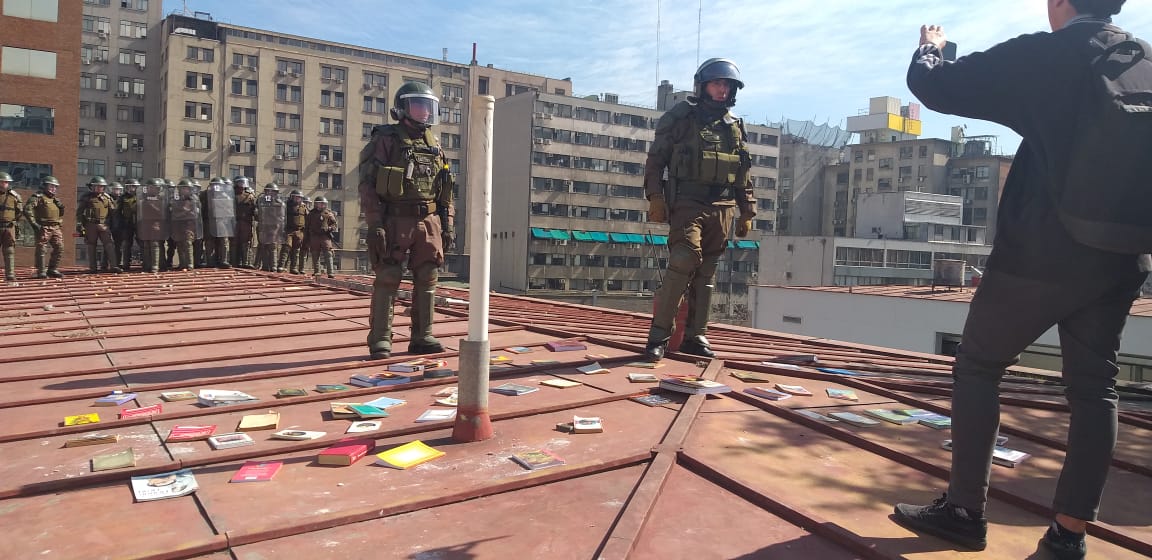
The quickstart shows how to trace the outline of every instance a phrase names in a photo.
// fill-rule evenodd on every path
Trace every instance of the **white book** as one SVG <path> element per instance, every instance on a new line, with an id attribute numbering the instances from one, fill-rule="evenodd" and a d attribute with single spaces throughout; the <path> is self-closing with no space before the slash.
<path id="1" fill-rule="evenodd" d="M 242 432 L 231 433 L 216 435 L 208 438 L 209 445 L 217 450 L 252 445 L 256 444 L 249 434 Z"/>
<path id="2" fill-rule="evenodd" d="M 327 432 L 319 431 L 309 431 L 293 429 L 287 429 L 276 432 L 271 435 L 271 438 L 276 439 L 299 441 L 310 440 L 319 438 L 325 436 Z"/>
<path id="3" fill-rule="evenodd" d="M 457 410 L 454 408 L 444 408 L 442 409 L 428 409 L 415 419 L 415 422 L 427 422 L 446 421 L 455 419 Z"/>
<path id="4" fill-rule="evenodd" d="M 364 420 L 366 421 L 356 421 L 351 423 L 345 433 L 359 433 L 376 431 L 380 429 L 383 423 L 379 421 Z"/>

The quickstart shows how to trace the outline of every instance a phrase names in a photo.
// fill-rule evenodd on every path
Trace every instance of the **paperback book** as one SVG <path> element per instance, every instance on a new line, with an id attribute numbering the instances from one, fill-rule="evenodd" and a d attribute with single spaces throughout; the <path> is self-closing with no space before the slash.
<path id="1" fill-rule="evenodd" d="M 240 391 L 228 390 L 219 390 L 209 389 L 200 391 L 197 397 L 197 401 L 201 406 L 210 407 L 224 406 L 254 402 L 258 400 L 256 397 Z"/>
<path id="2" fill-rule="evenodd" d="M 408 363 L 395 363 L 387 366 L 387 371 L 397 373 L 415 373 L 423 371 L 424 367 L 423 365 Z"/>
<path id="3" fill-rule="evenodd" d="M 162 404 L 158 403 L 150 406 L 128 409 L 121 409 L 119 412 L 119 419 L 123 420 L 124 419 L 146 417 L 162 414 Z"/>
<path id="4" fill-rule="evenodd" d="M 320 393 L 326 393 L 343 391 L 351 389 L 347 385 L 339 384 L 319 384 L 315 386 L 315 390 Z"/>
<path id="5" fill-rule="evenodd" d="M 544 347 L 553 352 L 561 352 L 585 350 L 588 348 L 581 340 L 571 339 L 565 339 L 563 340 L 559 340 L 547 342 Z"/>
<path id="6" fill-rule="evenodd" d="M 382 421 L 360 421 L 351 423 L 345 433 L 363 433 L 376 431 L 380 429 L 382 425 Z"/>
<path id="7" fill-rule="evenodd" d="M 283 461 L 246 461 L 228 482 L 232 483 L 255 482 L 269 482 L 278 473 L 283 466 Z"/>
<path id="8" fill-rule="evenodd" d="M 457 410 L 454 408 L 441 408 L 439 409 L 429 409 L 424 412 L 413 421 L 418 423 L 446 421 L 455 419 Z"/>
<path id="9" fill-rule="evenodd" d="M 204 440 L 214 435 L 217 429 L 217 425 L 177 426 L 173 427 L 165 441 L 168 442 L 180 442 Z"/>
<path id="10" fill-rule="evenodd" d="M 630 398 L 630 400 L 649 406 L 661 406 L 677 402 L 665 396 L 657 394 L 650 394 Z"/>
<path id="11" fill-rule="evenodd" d="M 353 464 L 372 450 L 375 444 L 374 440 L 366 439 L 340 441 L 337 445 L 328 448 L 320 452 L 317 456 L 317 463 L 322 465 L 337 466 L 349 466 Z"/>
<path id="12" fill-rule="evenodd" d="M 272 430 L 277 429 L 280 421 L 280 413 L 273 411 L 266 412 L 268 413 L 248 415 L 243 416 L 236 429 L 237 432 L 242 432 L 266 430 Z"/>
<path id="13" fill-rule="evenodd" d="M 590 364 L 576 368 L 580 372 L 586 375 L 605 374 L 610 372 L 610 370 L 601 366 L 598 362 L 594 362 Z"/>
<path id="14" fill-rule="evenodd" d="M 362 404 L 382 409 L 387 409 L 406 404 L 406 400 L 394 398 L 386 396 L 382 396 L 373 400 L 365 402 Z"/>
<path id="15" fill-rule="evenodd" d="M 729 374 L 743 381 L 753 383 L 762 383 L 771 382 L 770 377 L 766 374 L 758 372 L 752 372 L 733 370 Z"/>
<path id="16" fill-rule="evenodd" d="M 755 386 L 745 387 L 743 392 L 754 396 L 774 401 L 780 401 L 792 398 L 792 394 L 785 393 L 774 389 Z"/>
<path id="17" fill-rule="evenodd" d="M 136 399 L 138 394 L 134 393 L 126 393 L 119 391 L 114 391 L 114 392 L 104 397 L 96 399 L 92 406 L 104 407 L 111 406 L 119 406 Z"/>
<path id="18" fill-rule="evenodd" d="M 191 391 L 171 391 L 169 392 L 161 392 L 159 397 L 166 402 L 172 402 L 188 400 L 197 400 L 197 394 Z"/>
<path id="19" fill-rule="evenodd" d="M 520 346 L 516 346 L 514 347 L 510 347 L 505 349 L 507 352 L 515 354 L 522 354 L 531 353 L 535 350 L 533 348 Z"/>
<path id="20" fill-rule="evenodd" d="M 96 456 L 91 459 L 91 468 L 92 472 L 97 472 L 116 469 L 132 467 L 136 466 L 136 458 L 133 447 L 120 451 Z"/>
<path id="21" fill-rule="evenodd" d="M 893 410 L 881 409 L 867 409 L 862 412 L 867 415 L 880 420 L 894 424 L 900 425 L 913 424 L 917 422 L 915 418 L 901 414 Z"/>
<path id="22" fill-rule="evenodd" d="M 833 423 L 838 422 L 838 420 L 829 416 L 824 415 L 814 411 L 808 410 L 793 410 L 798 414 L 802 415 L 811 419 L 829 423 Z"/>
<path id="23" fill-rule="evenodd" d="M 631 383 L 659 383 L 659 378 L 655 374 L 649 373 L 630 373 L 626 375 Z"/>
<path id="24" fill-rule="evenodd" d="M 412 377 L 389 372 L 383 372 L 374 374 L 361 374 L 352 376 L 349 380 L 349 385 L 360 387 L 376 387 L 394 385 L 410 382 Z"/>
<path id="25" fill-rule="evenodd" d="M 732 389 L 728 386 L 718 382 L 698 377 L 664 377 L 659 383 L 659 388 L 670 391 L 688 394 L 714 394 L 730 392 Z"/>
<path id="26" fill-rule="evenodd" d="M 572 424 L 572 433 L 578 434 L 589 433 L 599 433 L 603 432 L 603 428 L 601 418 L 597 417 L 586 417 L 574 416 Z"/>
<path id="27" fill-rule="evenodd" d="M 247 433 L 237 432 L 232 433 L 216 435 L 208 438 L 208 442 L 211 447 L 216 450 L 226 449 L 251 445 L 256 443 Z"/>
<path id="28" fill-rule="evenodd" d="M 330 408 L 330 415 L 332 419 L 351 419 L 358 418 L 356 412 L 351 409 L 351 406 L 362 403 L 338 402 L 333 402 L 329 404 Z"/>
<path id="29" fill-rule="evenodd" d="M 778 383 L 775 386 L 777 390 L 796 396 L 812 396 L 811 392 L 802 386 L 796 385 L 789 385 Z"/>
<path id="30" fill-rule="evenodd" d="M 418 440 L 387 450 L 376 455 L 378 465 L 404 470 L 443 456 L 444 452 L 431 447 Z"/>
<path id="31" fill-rule="evenodd" d="M 198 490 L 198 485 L 191 469 L 182 469 L 177 471 L 152 475 L 132 477 L 130 482 L 134 496 L 137 502 L 151 501 L 185 496 Z"/>
<path id="32" fill-rule="evenodd" d="M 541 382 L 541 385 L 544 385 L 557 388 L 570 388 L 583 385 L 583 383 L 560 378 L 556 378 L 550 379 Z"/>
<path id="33" fill-rule="evenodd" d="M 88 434 L 77 438 L 70 439 L 65 441 L 64 446 L 66 448 L 115 443 L 119 441 L 121 435 L 113 434 Z"/>
<path id="34" fill-rule="evenodd" d="M 90 413 L 81 415 L 69 416 L 65 417 L 64 422 L 64 426 L 73 426 L 99 423 L 100 419 L 98 413 Z"/>
<path id="35" fill-rule="evenodd" d="M 490 388 L 491 392 L 512 396 L 517 396 L 538 391 L 538 388 L 529 386 L 512 383 L 506 383 L 499 386 Z"/>
<path id="36" fill-rule="evenodd" d="M 509 458 L 528 470 L 537 470 L 566 464 L 564 460 L 550 451 L 541 449 L 537 449 L 514 454 Z"/>
<path id="37" fill-rule="evenodd" d="M 443 367 L 437 368 L 425 369 L 423 373 L 423 379 L 434 379 L 452 377 L 456 375 L 456 371 L 450 368 Z"/>
<path id="38" fill-rule="evenodd" d="M 306 389 L 300 388 L 281 388 L 273 395 L 277 398 L 285 398 L 305 396 L 309 394 Z"/>
<path id="39" fill-rule="evenodd" d="M 993 452 L 992 463 L 1011 468 L 1013 468 L 1017 465 L 1032 456 L 1025 452 L 1004 447 L 999 443 L 994 447 Z M 952 440 L 945 440 L 941 446 L 945 449 L 952 451 Z"/>
<path id="40" fill-rule="evenodd" d="M 842 422 L 861 427 L 871 427 L 879 425 L 881 423 L 865 416 L 864 416 L 850 412 L 833 412 L 828 415 Z"/>
<path id="41" fill-rule="evenodd" d="M 328 432 L 318 431 L 309 431 L 293 429 L 288 429 L 275 432 L 269 437 L 276 439 L 296 441 L 302 441 L 316 439 L 325 436 Z"/>
<path id="42" fill-rule="evenodd" d="M 859 399 L 857 395 L 853 390 L 837 388 L 827 388 L 826 393 L 829 398 L 850 401 L 858 401 Z"/>
<path id="43" fill-rule="evenodd" d="M 348 406 L 359 418 L 366 419 L 385 418 L 389 415 L 386 410 L 375 406 L 364 404 L 352 404 Z"/>

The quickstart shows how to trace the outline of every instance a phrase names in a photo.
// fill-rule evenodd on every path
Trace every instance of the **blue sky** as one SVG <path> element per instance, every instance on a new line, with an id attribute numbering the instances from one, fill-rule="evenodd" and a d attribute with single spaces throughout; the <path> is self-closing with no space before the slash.
<path id="1" fill-rule="evenodd" d="M 473 41 L 478 43 L 478 63 L 557 78 L 572 77 L 576 95 L 610 92 L 619 94 L 622 102 L 653 106 L 658 80 L 669 80 L 679 89 L 689 89 L 698 60 L 719 56 L 731 58 L 739 64 L 747 87 L 740 92 L 736 112 L 751 122 L 774 121 L 783 117 L 844 125 L 846 118 L 866 108 L 870 97 L 889 95 L 912 101 L 903 79 L 923 23 L 941 23 L 962 54 L 986 48 L 1013 36 L 1047 29 L 1046 0 L 968 0 L 960 2 L 825 0 L 713 0 L 703 3 L 666 0 L 603 0 L 596 2 L 565 0 L 430 0 L 404 3 L 381 0 L 187 0 L 188 9 L 209 12 L 218 21 L 435 58 L 447 47 L 450 61 L 469 63 Z M 1013 153 L 1020 139 L 1012 132 L 994 125 L 924 111 L 925 136 L 948 138 L 951 126 L 965 124 L 969 135 L 1000 134 L 1000 150 Z M 1152 2 L 1131 1 L 1115 22 L 1134 33 L 1152 39 Z M 163 0 L 166 13 L 183 8 L 182 0 Z"/>

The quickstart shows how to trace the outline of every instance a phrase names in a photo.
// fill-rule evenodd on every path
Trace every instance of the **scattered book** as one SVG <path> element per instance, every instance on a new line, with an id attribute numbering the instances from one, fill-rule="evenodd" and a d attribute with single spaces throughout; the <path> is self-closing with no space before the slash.
<path id="1" fill-rule="evenodd" d="M 374 374 L 366 374 L 354 375 L 350 379 L 348 384 L 359 387 L 376 387 L 403 384 L 411 381 L 411 377 L 389 372 L 383 372 Z"/>
<path id="2" fill-rule="evenodd" d="M 198 485 L 191 469 L 181 469 L 181 470 L 165 473 L 132 477 L 130 482 L 134 496 L 137 502 L 151 501 L 185 496 L 198 490 Z"/>
<path id="3" fill-rule="evenodd" d="M 731 388 L 721 383 L 698 377 L 664 377 L 659 383 L 659 388 L 670 391 L 688 394 L 714 394 L 730 392 Z"/>
<path id="4" fill-rule="evenodd" d="M 247 461 L 243 465 L 228 482 L 232 483 L 255 482 L 269 482 L 276 475 L 283 466 L 283 461 Z"/>
<path id="5" fill-rule="evenodd" d="M 458 407 L 458 395 L 454 393 L 452 395 L 445 397 L 440 398 L 435 400 L 434 403 L 438 405 L 452 407 Z"/>
<path id="6" fill-rule="evenodd" d="M 237 432 L 217 435 L 208 438 L 208 442 L 211 447 L 216 450 L 226 449 L 251 445 L 255 445 L 255 441 L 246 433 Z"/>
<path id="7" fill-rule="evenodd" d="M 596 361 L 610 359 L 609 355 L 598 353 L 590 353 L 585 355 L 585 359 L 590 360 Z"/>
<path id="8" fill-rule="evenodd" d="M 575 368 L 580 372 L 586 375 L 605 374 L 610 372 L 610 370 L 601 366 L 598 362 L 592 362 L 594 363 Z"/>
<path id="9" fill-rule="evenodd" d="M 213 425 L 193 426 L 180 426 L 178 425 L 173 427 L 169 434 L 165 440 L 167 442 L 179 442 L 204 440 L 214 435 L 218 426 Z"/>
<path id="10" fill-rule="evenodd" d="M 745 387 L 743 392 L 755 396 L 769 400 L 778 401 L 792 398 L 792 394 L 785 393 L 774 389 L 755 386 Z"/>
<path id="11" fill-rule="evenodd" d="M 565 461 L 561 458 L 548 450 L 536 449 L 510 455 L 510 459 L 528 470 L 537 470 L 555 466 L 564 465 Z"/>
<path id="12" fill-rule="evenodd" d="M 422 366 L 424 370 L 431 368 L 441 368 L 447 366 L 447 360 L 439 360 L 431 358 L 422 358 L 404 363 L 411 365 Z"/>
<path id="13" fill-rule="evenodd" d="M 345 433 L 363 433 L 376 431 L 380 429 L 382 425 L 382 422 L 369 420 L 370 421 L 359 421 L 351 423 Z"/>
<path id="14" fill-rule="evenodd" d="M 450 386 L 441 389 L 432 395 L 438 397 L 443 397 L 457 395 L 459 390 L 457 386 Z"/>
<path id="15" fill-rule="evenodd" d="M 866 415 L 894 424 L 901 425 L 914 424 L 918 421 L 915 418 L 898 413 L 898 412 L 886 409 L 867 409 L 863 411 Z"/>
<path id="16" fill-rule="evenodd" d="M 562 340 L 550 341 L 545 344 L 545 347 L 552 352 L 561 352 L 585 350 L 588 348 L 581 340 L 575 339 L 564 339 Z"/>
<path id="17" fill-rule="evenodd" d="M 318 384 L 315 386 L 315 390 L 320 393 L 326 393 L 343 391 L 351 389 L 347 385 L 339 384 Z"/>
<path id="18" fill-rule="evenodd" d="M 859 399 L 857 395 L 853 390 L 836 388 L 827 388 L 826 391 L 827 396 L 834 399 L 850 401 L 858 401 Z"/>
<path id="19" fill-rule="evenodd" d="M 441 368 L 425 369 L 423 373 L 423 379 L 434 379 L 451 377 L 456 375 L 456 371 L 450 368 L 442 367 Z"/>
<path id="20" fill-rule="evenodd" d="M 240 391 L 228 390 L 200 390 L 196 400 L 201 406 L 210 407 L 225 406 L 253 402 L 258 400 L 256 397 Z"/>
<path id="21" fill-rule="evenodd" d="M 571 422 L 564 422 L 556 424 L 555 429 L 558 431 L 566 433 L 572 433 L 573 430 L 573 426 Z"/>
<path id="22" fill-rule="evenodd" d="M 99 445 L 118 442 L 121 436 L 117 434 L 89 434 L 76 438 L 70 439 L 65 441 L 64 446 L 66 448 L 94 445 Z"/>
<path id="23" fill-rule="evenodd" d="M 281 388 L 273 395 L 277 398 L 285 398 L 305 396 L 308 394 L 307 390 L 300 388 Z"/>
<path id="24" fill-rule="evenodd" d="M 647 373 L 629 373 L 627 376 L 629 381 L 633 383 L 659 383 L 659 378 L 655 374 Z"/>
<path id="25" fill-rule="evenodd" d="M 328 432 L 316 431 L 310 431 L 291 429 L 288 429 L 275 432 L 270 436 L 273 439 L 278 439 L 296 441 L 302 441 L 316 439 L 325 436 Z"/>
<path id="26" fill-rule="evenodd" d="M 553 365 L 562 363 L 561 361 L 553 359 L 536 359 L 531 361 L 531 364 L 536 366 L 547 365 Z"/>
<path id="27" fill-rule="evenodd" d="M 364 404 L 351 404 L 347 407 L 352 410 L 359 418 L 366 419 L 385 418 L 389 415 L 386 410 L 375 406 Z"/>
<path id="28" fill-rule="evenodd" d="M 1004 447 L 998 441 L 993 450 L 992 463 L 1011 468 L 1012 468 L 1032 456 L 1025 452 Z M 950 451 L 952 450 L 952 440 L 944 440 L 942 447 Z"/>
<path id="29" fill-rule="evenodd" d="M 583 385 L 583 383 L 560 378 L 546 380 L 541 382 L 540 384 L 557 388 L 569 388 Z"/>
<path id="30" fill-rule="evenodd" d="M 861 415 L 849 412 L 834 412 L 829 414 L 832 418 L 855 426 L 864 427 L 872 427 L 880 424 L 880 422 Z"/>
<path id="31" fill-rule="evenodd" d="M 529 386 L 512 383 L 506 383 L 499 386 L 490 388 L 490 391 L 501 394 L 513 396 L 517 396 L 538 391 L 538 388 Z"/>
<path id="32" fill-rule="evenodd" d="M 775 386 L 777 390 L 786 393 L 797 396 L 812 396 L 811 392 L 802 386 L 796 385 L 789 385 L 778 383 Z"/>
<path id="33" fill-rule="evenodd" d="M 871 375 L 849 370 L 837 368 L 816 368 L 821 372 L 836 375 L 855 377 L 860 377 L 869 376 Z"/>
<path id="34" fill-rule="evenodd" d="M 347 419 L 358 418 L 358 415 L 351 408 L 351 406 L 359 403 L 333 402 L 330 405 L 330 415 L 332 419 Z"/>
<path id="35" fill-rule="evenodd" d="M 578 434 L 587 433 L 599 433 L 603 432 L 603 428 L 601 418 L 597 417 L 584 417 L 574 416 L 572 424 L 572 433 Z"/>
<path id="36" fill-rule="evenodd" d="M 414 422 L 420 423 L 425 422 L 433 422 L 454 420 L 457 412 L 455 408 L 445 408 L 443 409 L 428 409 L 415 419 Z"/>
<path id="37" fill-rule="evenodd" d="M 96 399 L 92 406 L 104 407 L 107 406 L 119 406 L 136 399 L 138 394 L 134 393 L 125 393 L 121 391 L 115 391 L 106 396 Z"/>
<path id="38" fill-rule="evenodd" d="M 399 469 L 406 469 L 443 456 L 444 452 L 431 447 L 418 440 L 387 450 L 376 455 L 378 465 Z"/>
<path id="39" fill-rule="evenodd" d="M 368 439 L 355 439 L 341 441 L 336 445 L 328 448 L 320 452 L 317 456 L 317 463 L 322 465 L 339 466 L 349 466 L 353 464 L 372 450 L 375 445 L 374 440 Z"/>
<path id="40" fill-rule="evenodd" d="M 236 429 L 237 432 L 242 432 L 266 430 L 273 430 L 277 429 L 280 421 L 280 413 L 273 411 L 266 412 L 268 413 L 248 415 L 243 416 Z"/>
<path id="41" fill-rule="evenodd" d="M 951 419 L 949 417 L 921 409 L 907 409 L 896 411 L 901 414 L 909 417 L 920 424 L 935 429 L 949 429 L 951 426 Z"/>
<path id="42" fill-rule="evenodd" d="M 762 361 L 761 365 L 770 367 L 778 369 L 784 369 L 794 371 L 805 371 L 805 368 L 795 364 L 783 363 L 779 363 L 771 361 Z"/>
<path id="43" fill-rule="evenodd" d="M 188 400 L 197 400 L 197 394 L 191 391 L 171 391 L 169 392 L 161 392 L 159 395 L 161 399 L 167 402 L 172 402 Z"/>
<path id="44" fill-rule="evenodd" d="M 793 410 L 797 413 L 811 419 L 829 423 L 839 422 L 840 421 L 829 416 L 824 415 L 814 411 L 808 410 Z"/>
<path id="45" fill-rule="evenodd" d="M 108 470 L 132 467 L 136 466 L 136 459 L 133 447 L 128 449 L 108 454 L 99 455 L 91 459 L 91 468 L 92 472 L 98 472 Z"/>
<path id="46" fill-rule="evenodd" d="M 82 415 L 68 416 L 64 418 L 64 426 L 73 426 L 97 423 L 99 423 L 100 419 L 98 413 L 91 413 Z"/>
<path id="47" fill-rule="evenodd" d="M 505 364 L 513 363 L 513 359 L 509 357 L 501 355 L 495 356 L 490 356 L 490 365 Z"/>
<path id="48" fill-rule="evenodd" d="M 641 361 L 639 362 L 633 362 L 625 364 L 625 367 L 635 368 L 642 369 L 656 369 L 664 366 L 665 364 L 657 362 L 651 362 Z"/>
<path id="49" fill-rule="evenodd" d="M 406 404 L 406 400 L 394 398 L 386 396 L 382 396 L 371 401 L 367 401 L 362 404 L 375 407 L 382 409 L 385 409 Z"/>
<path id="50" fill-rule="evenodd" d="M 402 373 L 415 373 L 423 371 L 424 366 L 411 363 L 395 363 L 387 366 L 387 372 Z"/>
<path id="51" fill-rule="evenodd" d="M 630 400 L 649 406 L 661 406 L 674 403 L 675 401 L 665 396 L 657 394 L 650 394 L 630 398 Z"/>
<path id="52" fill-rule="evenodd" d="M 511 347 L 504 349 L 508 352 L 515 354 L 522 354 L 531 353 L 535 350 L 533 348 L 520 346 L 514 346 L 516 347 Z"/>
<path id="53" fill-rule="evenodd" d="M 730 375 L 746 382 L 771 382 L 771 380 L 767 374 L 756 372 L 751 372 L 735 370 L 730 371 Z"/>
<path id="54" fill-rule="evenodd" d="M 119 419 L 125 419 L 154 416 L 162 413 L 162 403 L 157 403 L 151 406 L 129 409 L 121 409 L 119 412 Z"/>
<path id="55" fill-rule="evenodd" d="M 796 355 L 786 355 L 776 356 L 772 361 L 777 363 L 800 364 L 814 364 L 819 363 L 819 359 L 817 355 L 809 354 L 798 354 Z"/>

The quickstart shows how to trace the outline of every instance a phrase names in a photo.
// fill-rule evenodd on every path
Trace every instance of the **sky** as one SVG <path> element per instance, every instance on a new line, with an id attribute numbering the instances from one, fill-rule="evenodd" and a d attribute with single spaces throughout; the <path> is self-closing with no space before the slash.
<path id="1" fill-rule="evenodd" d="M 905 73 L 918 42 L 921 23 L 940 24 L 962 54 L 985 49 L 1017 35 L 1048 30 L 1045 0 L 967 0 L 954 2 L 829 0 L 716 0 L 692 2 L 665 0 L 427 0 L 405 3 L 383 0 L 164 0 L 165 14 L 184 9 L 209 13 L 217 21 L 439 59 L 447 47 L 449 61 L 469 63 L 473 42 L 478 44 L 478 64 L 556 78 L 572 78 L 576 96 L 615 92 L 623 103 L 654 107 L 657 84 L 666 79 L 679 89 L 690 89 L 697 63 L 712 57 L 728 57 L 738 64 L 746 87 L 738 93 L 736 113 L 752 123 L 774 122 L 786 118 L 845 126 L 847 118 L 867 111 L 869 97 L 894 96 L 906 103 L 914 100 L 905 83 Z M 994 124 L 924 111 L 924 137 L 949 138 L 952 126 L 966 125 L 966 135 L 998 135 L 1001 152 L 1014 153 L 1020 138 L 1010 130 Z M 1135 0 L 1114 21 L 1134 34 L 1152 39 L 1152 3 Z"/>

